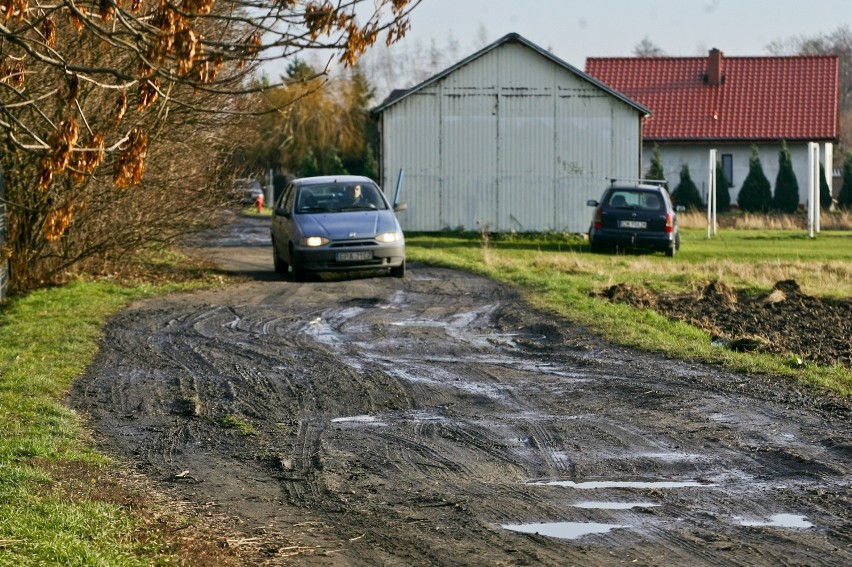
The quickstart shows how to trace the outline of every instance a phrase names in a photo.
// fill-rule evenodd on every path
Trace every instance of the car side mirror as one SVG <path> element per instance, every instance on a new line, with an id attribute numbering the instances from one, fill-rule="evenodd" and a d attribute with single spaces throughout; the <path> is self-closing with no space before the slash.
<path id="1" fill-rule="evenodd" d="M 290 214 L 283 208 L 277 207 L 279 208 L 275 208 L 273 212 L 277 216 L 283 216 L 287 218 L 290 218 Z"/>
<path id="2" fill-rule="evenodd" d="M 397 212 L 401 212 L 407 210 L 407 204 L 405 203 L 398 203 L 394 205 L 394 211 Z"/>
<path id="3" fill-rule="evenodd" d="M 588 200 L 587 199 L 586 205 L 592 207 L 597 207 L 599 204 L 600 203 L 596 200 L 592 199 Z"/>

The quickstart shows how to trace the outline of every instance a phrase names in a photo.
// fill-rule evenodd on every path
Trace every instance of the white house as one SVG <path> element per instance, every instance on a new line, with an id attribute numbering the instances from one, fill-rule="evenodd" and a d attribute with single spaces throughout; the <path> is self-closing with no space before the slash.
<path id="1" fill-rule="evenodd" d="M 510 34 L 412 88 L 394 92 L 373 111 L 378 115 L 380 134 L 380 182 L 387 193 L 393 195 L 402 171 L 400 200 L 409 206 L 399 217 L 405 231 L 438 231 L 451 229 L 507 231 L 551 231 L 586 232 L 591 213 L 585 201 L 599 197 L 609 177 L 638 178 L 641 174 L 642 122 L 649 110 L 520 36 Z"/>
<path id="2" fill-rule="evenodd" d="M 832 160 L 825 157 L 839 138 L 839 64 L 837 56 L 726 57 L 717 49 L 711 49 L 706 57 L 653 57 L 587 58 L 586 72 L 649 108 L 653 114 L 644 124 L 644 171 L 649 167 L 653 146 L 659 146 L 669 189 L 677 187 L 682 165 L 688 163 L 691 176 L 705 197 L 709 173 L 709 149 L 714 148 L 728 181 L 731 204 L 736 206 L 739 190 L 748 173 L 753 144 L 757 147 L 764 173 L 774 188 L 779 166 L 779 152 L 785 142 L 789 150 L 800 191 L 800 204 L 806 204 L 808 197 L 809 165 L 808 142 L 819 143 L 821 162 L 828 168 Z"/>

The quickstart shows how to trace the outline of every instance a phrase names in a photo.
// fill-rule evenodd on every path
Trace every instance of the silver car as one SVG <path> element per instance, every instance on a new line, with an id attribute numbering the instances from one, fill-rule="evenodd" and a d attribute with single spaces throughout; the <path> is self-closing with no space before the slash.
<path id="1" fill-rule="evenodd" d="M 391 205 L 375 182 L 366 177 L 343 175 L 299 178 L 292 181 L 285 189 L 274 204 L 271 231 L 275 271 L 284 275 L 291 267 L 294 281 L 304 281 L 310 273 L 372 269 L 384 269 L 395 277 L 404 277 L 406 264 L 404 235 L 394 212 L 405 210 L 405 204 Z"/>
<path id="2" fill-rule="evenodd" d="M 257 201 L 259 196 L 263 196 L 263 189 L 259 181 L 249 178 L 242 179 L 234 179 L 233 186 L 234 195 L 239 199 L 242 204 L 249 204 L 254 205 Z"/>

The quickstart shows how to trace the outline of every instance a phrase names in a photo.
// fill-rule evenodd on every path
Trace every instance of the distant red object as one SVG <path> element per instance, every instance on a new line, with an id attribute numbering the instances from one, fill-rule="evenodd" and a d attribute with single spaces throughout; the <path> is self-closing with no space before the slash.
<path id="1" fill-rule="evenodd" d="M 264 197 L 262 193 L 257 196 L 256 200 L 256 204 L 258 212 L 258 213 L 262 213 L 264 202 Z"/>
<path id="2" fill-rule="evenodd" d="M 586 73 L 650 109 L 653 113 L 645 122 L 643 135 L 644 141 L 755 140 L 831 140 L 839 137 L 839 61 L 837 56 L 747 57 L 727 57 L 714 48 L 707 57 L 591 58 L 586 59 Z"/>

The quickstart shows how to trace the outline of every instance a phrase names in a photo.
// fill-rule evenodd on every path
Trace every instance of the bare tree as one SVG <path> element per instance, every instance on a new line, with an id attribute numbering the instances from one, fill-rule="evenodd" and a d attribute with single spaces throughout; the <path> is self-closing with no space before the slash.
<path id="1" fill-rule="evenodd" d="M 266 61 L 314 52 L 324 54 L 327 66 L 316 71 L 321 80 L 332 60 L 351 67 L 367 47 L 381 40 L 390 44 L 405 36 L 410 12 L 421 0 L 128 0 L 60 0 L 32 5 L 29 0 L 0 0 L 0 167 L 5 167 L 8 184 L 9 239 L 0 256 L 12 263 L 11 289 L 22 290 L 54 282 L 88 265 L 111 262 L 146 243 L 168 241 L 204 219 L 203 212 L 223 199 L 198 190 L 215 182 L 228 155 L 234 151 L 245 118 L 258 111 L 260 95 L 276 84 L 254 80 L 256 68 Z"/>
<path id="2" fill-rule="evenodd" d="M 838 55 L 839 63 L 841 130 L 841 153 L 845 153 L 844 147 L 848 148 L 849 141 L 852 140 L 852 32 L 848 26 L 844 25 L 833 31 L 808 37 L 804 36 L 775 40 L 765 47 L 769 53 L 776 55 Z"/>
<path id="3" fill-rule="evenodd" d="M 383 45 L 375 45 L 366 52 L 359 64 L 371 84 L 375 88 L 377 100 L 381 101 L 395 89 L 407 89 L 435 75 L 466 56 L 477 51 L 486 46 L 485 39 L 485 27 L 480 23 L 479 32 L 466 48 L 462 46 L 459 40 L 449 31 L 442 45 L 433 39 L 427 47 L 421 40 L 410 41 L 403 44 L 389 46 Z"/>
<path id="4" fill-rule="evenodd" d="M 665 56 L 665 52 L 651 40 L 649 36 L 645 36 L 633 49 L 633 55 L 636 57 L 660 57 Z"/>
<path id="5" fill-rule="evenodd" d="M 342 63 L 350 65 L 382 35 L 388 45 L 403 37 L 409 26 L 408 14 L 421 0 L 374 0 L 375 8 L 363 22 L 357 19 L 356 9 L 367 0 L 218 0 L 131 0 L 125 4 L 119 0 L 59 0 L 54 4 L 30 6 L 28 0 L 0 0 L 0 55 L 0 128 L 13 145 L 53 157 L 44 163 L 44 178 L 64 169 L 72 151 L 88 152 L 87 169 L 97 164 L 105 152 L 118 154 L 115 180 L 119 185 L 139 181 L 146 136 L 132 121 L 109 140 L 93 133 L 91 139 L 80 135 L 95 114 L 110 110 L 116 119 L 123 118 L 126 109 L 144 114 L 158 99 L 167 99 L 170 106 L 182 106 L 212 112 L 223 108 L 200 108 L 193 95 L 196 91 L 232 96 L 262 88 L 246 82 L 258 64 L 273 58 L 290 58 L 306 50 L 334 50 Z M 92 90 L 113 92 L 115 100 L 107 109 L 83 105 L 83 101 Z M 54 119 L 57 98 L 63 99 L 64 115 Z M 192 87 L 175 93 L 178 86 Z"/>

